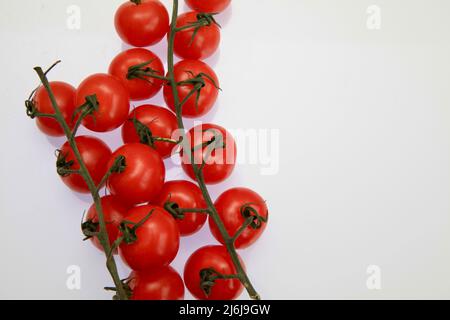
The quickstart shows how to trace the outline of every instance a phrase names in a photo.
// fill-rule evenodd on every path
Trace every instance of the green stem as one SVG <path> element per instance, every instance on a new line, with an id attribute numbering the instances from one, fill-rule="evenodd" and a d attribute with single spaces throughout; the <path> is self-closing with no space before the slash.
<path id="1" fill-rule="evenodd" d="M 75 138 L 63 116 L 52 91 L 46 75 L 40 67 L 36 67 L 35 69 L 50 98 L 55 114 L 56 119 L 63 129 L 71 148 L 80 167 L 79 171 L 90 191 L 94 202 L 97 213 L 99 225 L 99 231 L 98 238 L 104 250 L 106 258 L 111 249 L 107 232 L 105 220 L 98 188 L 95 184 L 82 158 L 76 143 Z M 126 291 L 124 289 L 123 284 L 120 278 L 114 258 L 107 260 L 106 266 L 113 280 L 117 290 L 118 297 L 122 300 L 127 300 L 128 298 Z"/>
<path id="2" fill-rule="evenodd" d="M 193 167 L 197 182 L 201 190 L 209 210 L 210 215 L 216 224 L 225 242 L 225 245 L 229 253 L 237 272 L 238 277 L 252 299 L 259 300 L 260 298 L 259 294 L 257 293 L 245 271 L 236 251 L 233 239 L 228 233 L 215 207 L 205 183 L 202 170 L 195 164 L 193 154 L 189 147 L 189 142 L 187 141 L 182 114 L 182 105 L 180 101 L 177 88 L 178 84 L 175 80 L 174 71 L 174 42 L 176 30 L 176 22 L 178 15 L 178 0 L 173 0 L 173 6 L 172 19 L 169 32 L 168 55 L 168 79 L 172 89 L 177 118 L 178 126 L 181 132 L 183 144 L 183 151 L 192 159 L 191 163 Z"/>

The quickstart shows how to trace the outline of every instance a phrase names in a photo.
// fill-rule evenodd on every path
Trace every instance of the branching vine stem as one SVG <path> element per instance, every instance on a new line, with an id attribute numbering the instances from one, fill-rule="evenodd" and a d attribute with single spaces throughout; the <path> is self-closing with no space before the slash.
<path id="1" fill-rule="evenodd" d="M 38 75 L 50 98 L 51 103 L 55 112 L 54 117 L 62 127 L 67 138 L 69 144 L 80 167 L 79 174 L 82 176 L 88 187 L 92 196 L 97 214 L 99 226 L 99 231 L 97 235 L 98 239 L 104 250 L 106 257 L 108 258 L 108 254 L 111 250 L 109 239 L 106 229 L 106 224 L 102 208 L 100 195 L 99 194 L 99 186 L 96 186 L 82 158 L 76 143 L 74 135 L 61 112 L 51 88 L 46 75 L 40 67 L 33 68 Z M 128 295 L 120 278 L 114 258 L 112 258 L 107 259 L 106 266 L 114 282 L 116 290 L 117 298 L 121 300 L 128 300 Z"/>
<path id="2" fill-rule="evenodd" d="M 176 24 L 178 15 L 178 10 L 179 0 L 173 0 L 172 20 L 170 25 L 168 49 L 168 82 L 172 89 L 178 124 L 182 137 L 182 144 L 183 150 L 190 158 L 198 184 L 201 190 L 207 205 L 208 213 L 212 218 L 216 224 L 224 240 L 226 246 L 237 272 L 236 271 L 236 276 L 241 282 L 252 299 L 259 300 L 260 296 L 253 286 L 240 261 L 234 244 L 235 240 L 235 237 L 229 235 L 215 207 L 205 183 L 202 168 L 197 165 L 194 160 L 194 156 L 185 133 L 184 124 L 182 116 L 182 107 L 185 102 L 185 100 L 181 102 L 178 93 L 178 84 L 175 79 L 174 70 L 174 41 L 177 30 Z"/>

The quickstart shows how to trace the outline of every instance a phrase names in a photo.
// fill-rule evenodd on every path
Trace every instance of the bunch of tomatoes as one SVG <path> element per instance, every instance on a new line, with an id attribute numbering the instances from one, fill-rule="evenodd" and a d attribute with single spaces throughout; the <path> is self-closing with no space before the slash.
<path id="1" fill-rule="evenodd" d="M 193 128 L 185 135 L 193 151 L 190 157 L 180 148 L 179 123 L 175 112 L 174 89 L 168 84 L 165 68 L 160 58 L 146 47 L 152 46 L 169 35 L 169 15 L 163 4 L 157 0 L 133 0 L 122 4 L 116 12 L 115 25 L 118 34 L 123 41 L 134 47 L 119 54 L 111 62 L 108 73 L 90 75 L 76 88 L 64 82 L 50 82 L 50 88 L 66 122 L 75 135 L 80 125 L 96 133 L 106 132 L 121 128 L 123 145 L 114 152 L 98 137 L 77 134 L 74 139 L 81 157 L 93 181 L 98 188 L 106 187 L 109 192 L 101 201 L 109 241 L 114 250 L 133 271 L 127 279 L 131 299 L 183 299 L 185 286 L 197 299 L 235 299 L 244 290 L 239 277 L 234 277 L 236 268 L 225 245 L 224 238 L 213 217 L 209 216 L 210 231 L 220 244 L 202 247 L 193 253 L 186 263 L 184 271 L 184 280 L 170 265 L 178 253 L 180 237 L 190 236 L 199 231 L 208 219 L 208 205 L 199 186 L 187 180 L 165 181 L 165 158 L 180 155 L 183 169 L 189 178 L 195 180 L 196 176 L 192 161 L 200 161 L 204 184 L 217 184 L 228 178 L 234 170 L 236 158 L 236 143 L 226 129 L 214 124 L 204 124 Z M 179 100 L 183 102 L 182 117 L 200 118 L 213 108 L 219 92 L 219 81 L 217 75 L 203 60 L 216 52 L 220 42 L 220 29 L 213 16 L 228 7 L 231 0 L 185 0 L 192 11 L 178 16 L 173 51 L 181 59 L 174 67 L 174 75 L 177 86 Z M 253 244 L 265 229 L 268 213 L 264 199 L 255 192 L 246 188 L 232 188 L 219 196 L 214 206 L 229 236 L 239 233 L 233 244 L 236 249 L 243 249 Z M 58 151 L 57 168 L 62 180 L 74 192 L 89 193 L 90 189 L 80 171 L 80 165 L 70 145 L 67 141 Z M 104 250 L 95 233 L 99 228 L 96 206 L 93 204 L 87 212 L 82 230 L 97 248 Z M 55 113 L 48 91 L 42 85 L 33 95 L 33 103 L 39 115 L 51 115 Z M 56 118 L 41 116 L 36 119 L 39 129 L 50 137 L 67 135 Z M 130 111 L 130 101 L 149 100 L 162 89 L 167 108 L 150 104 L 141 105 Z"/>

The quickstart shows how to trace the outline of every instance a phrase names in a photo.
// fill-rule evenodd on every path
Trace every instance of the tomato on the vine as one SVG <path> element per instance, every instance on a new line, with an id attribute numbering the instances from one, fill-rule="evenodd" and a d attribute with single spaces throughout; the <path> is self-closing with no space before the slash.
<path id="1" fill-rule="evenodd" d="M 150 138 L 162 138 L 175 140 L 178 130 L 177 117 L 168 109 L 153 105 L 142 105 L 131 111 L 127 121 L 125 123 L 122 128 L 122 138 L 125 143 L 144 143 L 153 147 L 159 153 L 161 157 L 165 158 L 169 157 L 176 146 L 175 142 L 154 141 Z M 148 133 L 143 126 L 149 129 Z M 150 132 L 151 137 L 147 136 Z"/>
<path id="2" fill-rule="evenodd" d="M 228 7 L 231 2 L 231 0 L 186 0 L 187 5 L 194 10 L 201 12 L 215 13 L 219 13 L 223 11 Z"/>
<path id="3" fill-rule="evenodd" d="M 163 4 L 157 0 L 137 0 L 124 2 L 118 9 L 115 15 L 115 27 L 121 39 L 125 42 L 136 47 L 146 47 L 157 43 L 165 36 L 169 29 L 169 15 Z"/>
<path id="4" fill-rule="evenodd" d="M 111 193 L 119 198 L 123 202 L 131 205 L 138 204 L 150 201 L 157 197 L 163 186 L 165 178 L 165 169 L 163 161 L 159 154 L 150 147 L 139 143 L 131 143 L 123 146 L 114 152 L 110 158 L 108 166 L 112 166 L 117 157 L 121 156 L 125 157 L 125 167 L 123 171 L 119 173 L 113 173 L 109 178 L 107 182 L 107 186 Z"/>
<path id="5" fill-rule="evenodd" d="M 129 111 L 130 105 L 128 92 L 121 82 L 113 76 L 106 74 L 94 74 L 85 79 L 79 86 L 77 90 L 76 104 L 79 106 L 85 104 L 87 96 L 96 95 L 98 103 L 98 110 L 91 115 L 88 115 L 82 122 L 85 127 L 96 132 L 104 132 L 111 131 L 117 128 L 126 121 Z"/>
<path id="6" fill-rule="evenodd" d="M 179 209 L 204 209 L 207 207 L 200 188 L 195 184 L 191 182 L 183 180 L 177 180 L 175 181 L 170 181 L 165 183 L 161 192 L 155 203 L 162 207 L 168 202 L 175 203 Z M 207 217 L 206 213 L 185 213 L 183 219 L 177 219 L 177 221 L 181 236 L 188 236 L 197 232 L 202 228 L 206 221 Z"/>
<path id="7" fill-rule="evenodd" d="M 220 42 L 220 30 L 217 24 L 211 23 L 210 25 L 198 27 L 198 29 L 194 27 L 182 30 L 176 33 L 174 41 L 174 52 L 183 59 L 192 59 L 196 60 L 208 58 L 215 53 L 219 46 Z M 188 12 L 179 16 L 177 20 L 177 28 L 188 26 L 198 21 L 201 17 L 198 12 Z"/>
<path id="8" fill-rule="evenodd" d="M 75 93 L 76 91 L 74 87 L 64 82 L 55 81 L 50 83 L 50 87 L 54 95 L 57 104 L 64 118 L 70 129 L 72 129 L 74 125 L 74 120 L 73 115 L 76 108 L 75 101 Z M 63 129 L 56 119 L 50 118 L 38 117 L 36 120 L 37 125 L 40 130 L 47 135 L 57 137 L 65 134 Z M 46 114 L 55 114 L 53 107 L 48 94 L 45 88 L 42 85 L 36 92 L 33 101 L 37 111 Z"/>
<path id="9" fill-rule="evenodd" d="M 132 292 L 131 300 L 184 300 L 184 283 L 180 275 L 170 266 L 165 266 L 143 271 L 133 271 L 130 275 L 128 284 Z"/>
<path id="10" fill-rule="evenodd" d="M 215 202 L 215 206 L 220 217 L 229 235 L 232 236 L 243 226 L 247 219 L 251 219 L 252 223 L 246 228 L 236 240 L 235 244 L 236 248 L 241 249 L 247 248 L 251 245 L 259 238 L 266 228 L 268 216 L 268 209 L 264 199 L 257 193 L 247 188 L 233 188 L 226 191 L 219 196 Z M 223 238 L 214 220 L 210 216 L 209 225 L 213 236 L 220 242 L 224 244 Z"/>
<path id="11" fill-rule="evenodd" d="M 173 260 L 177 254 L 179 247 L 179 239 L 180 237 L 178 227 L 173 217 L 163 209 L 157 206 L 149 205 L 144 205 L 132 209 L 127 213 L 126 222 L 131 222 L 135 224 L 142 223 L 135 231 L 137 240 L 129 245 L 123 241 L 119 247 L 119 253 L 124 262 L 132 269 L 138 271 L 145 271 L 154 268 L 169 265 Z M 128 225 L 131 229 L 134 225 L 130 224 Z"/>
<path id="12" fill-rule="evenodd" d="M 129 208 L 120 201 L 116 196 L 108 195 L 101 198 L 101 203 L 103 215 L 106 224 L 106 228 L 108 235 L 110 245 L 112 245 L 118 236 L 119 230 L 118 228 L 120 224 L 125 216 Z M 99 222 L 96 207 L 94 202 L 91 206 L 87 212 L 86 221 L 95 226 L 95 224 L 97 233 L 100 229 L 97 222 Z M 103 251 L 103 248 L 97 236 L 91 238 L 93 245 Z"/>
<path id="13" fill-rule="evenodd" d="M 101 140 L 97 138 L 89 136 L 79 136 L 75 138 L 75 142 L 80 153 L 81 157 L 87 168 L 95 184 L 98 185 L 108 170 L 108 162 L 111 156 L 111 149 Z M 57 164 L 59 169 L 64 170 L 80 170 L 80 165 L 76 159 L 73 151 L 68 142 L 66 142 L 61 148 L 58 153 L 58 160 Z M 89 188 L 81 175 L 76 173 L 63 174 L 61 177 L 64 183 L 71 189 L 80 193 L 89 193 Z"/>
<path id="14" fill-rule="evenodd" d="M 182 108 L 182 115 L 186 117 L 198 117 L 204 115 L 210 111 L 217 99 L 219 90 L 219 82 L 217 77 L 213 70 L 204 62 L 196 60 L 183 60 L 174 65 L 174 73 L 175 81 L 179 84 L 177 88 L 180 103 L 190 94 L 192 94 L 185 102 Z M 174 101 L 172 86 L 165 85 L 163 90 L 164 94 L 164 98 L 168 106 L 174 111 L 176 111 Z M 194 95 L 191 91 L 195 88 L 195 84 L 191 81 L 195 81 L 200 88 Z M 198 82 L 200 81 L 204 82 L 204 85 Z"/>
<path id="15" fill-rule="evenodd" d="M 231 134 L 222 127 L 214 124 L 202 124 L 191 129 L 187 134 L 190 148 L 193 149 L 194 165 L 201 166 L 204 162 L 203 174 L 205 183 L 210 184 L 216 184 L 221 182 L 228 178 L 232 173 L 235 166 L 237 154 L 237 149 L 235 141 Z M 191 179 L 195 179 L 195 176 L 191 159 L 188 154 L 182 149 L 180 153 L 182 161 L 182 168 Z"/>
<path id="16" fill-rule="evenodd" d="M 217 279 L 212 286 L 208 295 L 206 293 L 201 286 L 202 282 L 208 279 L 201 279 L 201 271 L 209 269 L 221 274 L 222 275 L 235 275 L 237 271 L 227 250 L 224 246 L 205 246 L 194 252 L 187 261 L 184 270 L 184 280 L 187 288 L 195 298 L 205 300 L 229 300 L 236 299 L 242 293 L 243 287 L 239 279 Z M 243 263 L 239 256 L 242 266 Z"/>
<path id="17" fill-rule="evenodd" d="M 163 85 L 163 80 L 158 79 L 137 74 L 130 78 L 128 76 L 130 67 L 148 63 L 140 69 L 147 69 L 157 76 L 164 77 L 165 73 L 164 67 L 159 57 L 152 52 L 148 50 L 140 48 L 134 48 L 123 52 L 116 56 L 111 63 L 109 69 L 109 73 L 119 79 L 129 92 L 131 100 L 143 100 L 151 98 L 159 92 Z"/>

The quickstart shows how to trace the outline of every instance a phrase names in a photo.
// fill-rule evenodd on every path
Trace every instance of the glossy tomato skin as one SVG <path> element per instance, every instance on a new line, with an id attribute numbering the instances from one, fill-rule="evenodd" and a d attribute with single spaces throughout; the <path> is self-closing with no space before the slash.
<path id="1" fill-rule="evenodd" d="M 146 222 L 136 230 L 137 241 L 131 244 L 122 243 L 119 247 L 119 253 L 124 262 L 132 269 L 136 271 L 144 271 L 168 265 L 174 260 L 179 248 L 179 234 L 178 227 L 173 217 L 163 209 L 159 207 L 151 205 L 144 205 L 132 209 L 127 213 L 126 220 L 132 222 L 137 223 L 141 221 L 151 212 L 153 212 Z"/>
<path id="2" fill-rule="evenodd" d="M 131 99 L 134 100 L 143 100 L 151 98 L 159 92 L 163 85 L 163 81 L 155 78 L 149 78 L 149 81 L 135 78 L 133 79 L 127 79 L 128 71 L 130 67 L 151 61 L 153 61 L 145 66 L 153 69 L 157 75 L 162 76 L 165 74 L 164 67 L 160 59 L 152 52 L 148 50 L 140 48 L 133 48 L 125 51 L 116 56 L 111 63 L 109 69 L 109 73 L 119 79 L 128 91 Z"/>
<path id="3" fill-rule="evenodd" d="M 128 116 L 130 105 L 128 92 L 119 80 L 112 76 L 107 74 L 94 74 L 85 79 L 79 86 L 77 90 L 76 101 L 76 105 L 79 106 L 83 105 L 87 96 L 96 94 L 99 105 L 98 110 L 94 112 L 92 116 L 86 117 L 83 121 L 83 125 L 90 130 L 97 132 L 105 132 L 114 130 L 124 123 Z"/>
<path id="4" fill-rule="evenodd" d="M 219 196 L 215 203 L 216 209 L 230 236 L 235 235 L 239 228 L 244 224 L 245 220 L 241 212 L 241 207 L 248 205 L 257 211 L 259 215 L 267 219 L 268 217 L 268 208 L 263 198 L 254 191 L 247 188 L 233 188 L 226 191 Z M 261 228 L 255 229 L 250 226 L 246 228 L 243 232 L 237 239 L 235 243 L 236 248 L 243 249 L 252 245 L 263 233 L 268 223 L 261 222 Z M 210 229 L 214 237 L 224 245 L 224 241 L 217 226 L 210 217 L 209 222 Z"/>
<path id="5" fill-rule="evenodd" d="M 202 144 L 210 141 L 216 135 L 221 135 L 225 144 L 225 148 L 218 148 L 212 151 L 210 156 L 208 157 L 209 151 L 208 147 L 198 148 L 194 151 L 194 160 L 196 164 L 201 165 L 203 158 L 206 163 L 203 170 L 204 179 L 207 184 L 216 184 L 224 181 L 231 175 L 235 167 L 237 154 L 237 149 L 235 141 L 231 134 L 226 131 L 223 127 L 212 124 L 202 124 L 191 129 L 187 134 L 187 138 L 190 143 L 191 148 L 202 145 Z M 182 158 L 182 167 L 185 172 L 191 179 L 195 180 L 194 172 L 191 163 L 190 157 L 182 150 L 180 154 Z"/>
<path id="6" fill-rule="evenodd" d="M 174 65 L 174 73 L 175 81 L 178 82 L 185 81 L 193 78 L 201 73 L 209 75 L 209 77 L 215 81 L 205 78 L 205 85 L 201 90 L 200 97 L 197 104 L 195 94 L 187 100 L 182 109 L 182 114 L 184 117 L 193 118 L 202 116 L 209 112 L 212 108 L 217 99 L 219 90 L 219 81 L 213 70 L 204 62 L 196 60 L 183 60 Z M 171 86 L 163 86 L 164 98 L 168 106 L 175 112 L 173 93 Z M 193 88 L 192 84 L 178 86 L 178 94 L 181 102 L 190 93 Z"/>
<path id="7" fill-rule="evenodd" d="M 115 15 L 115 27 L 120 37 L 124 42 L 136 47 L 146 47 L 158 43 L 167 33 L 169 29 L 169 15 L 163 4 L 157 0 L 142 0 L 140 4 L 136 4 L 131 1 L 128 1 L 122 4 L 118 9 Z"/>
<path id="8" fill-rule="evenodd" d="M 57 103 L 65 120 L 71 129 L 73 128 L 75 120 L 71 118 L 76 108 L 75 101 L 75 88 L 69 84 L 62 82 L 54 81 L 56 82 L 50 82 L 50 86 L 55 97 Z M 33 100 L 36 108 L 40 113 L 51 114 L 55 114 L 51 101 L 45 88 L 42 85 L 36 92 Z M 55 119 L 49 118 L 36 118 L 36 122 L 39 129 L 47 135 L 57 137 L 65 135 L 64 131 L 60 125 Z"/>
<path id="9" fill-rule="evenodd" d="M 109 161 L 109 167 L 113 164 L 115 160 L 118 156 L 124 156 L 126 164 L 125 170 L 121 173 L 115 173 L 110 176 L 107 182 L 107 186 L 111 194 L 115 195 L 124 203 L 132 205 L 151 201 L 158 196 L 163 186 L 165 178 L 165 169 L 163 161 L 159 154 L 154 150 L 148 146 L 138 143 L 131 143 L 123 146 L 113 153 Z"/>
<path id="10" fill-rule="evenodd" d="M 203 209 L 207 207 L 200 188 L 195 184 L 191 182 L 183 180 L 178 180 L 174 181 L 170 181 L 165 183 L 159 196 L 155 203 L 162 207 L 168 201 L 176 203 L 179 208 L 199 209 Z M 180 236 L 188 236 L 197 232 L 202 228 L 206 221 L 208 215 L 201 213 L 186 213 L 184 219 L 176 219 L 180 232 Z"/>
<path id="11" fill-rule="evenodd" d="M 116 196 L 108 195 L 101 198 L 101 202 L 104 219 L 106 223 L 106 229 L 108 234 L 110 245 L 112 245 L 118 236 L 119 230 L 118 228 L 120 224 L 125 216 L 129 208 L 120 201 Z M 92 204 L 87 213 L 86 217 L 86 221 L 91 221 L 94 223 L 98 223 L 98 217 L 96 208 L 94 203 Z M 92 237 L 91 239 L 94 246 L 103 251 L 103 248 L 99 241 L 97 237 Z"/>
<path id="12" fill-rule="evenodd" d="M 215 284 L 212 288 L 209 296 L 205 295 L 200 286 L 200 271 L 204 269 L 209 269 L 211 268 L 224 275 L 236 274 L 236 270 L 227 250 L 224 246 L 206 246 L 199 249 L 192 254 L 186 263 L 184 271 L 184 280 L 187 288 L 195 298 L 203 300 L 232 300 L 238 298 L 244 288 L 238 279 L 220 279 L 216 280 Z M 243 261 L 239 258 L 241 262 Z"/>
<path id="13" fill-rule="evenodd" d="M 108 170 L 108 161 L 111 156 L 111 150 L 104 142 L 97 138 L 89 136 L 79 136 L 75 138 L 78 149 L 85 164 L 95 184 L 98 185 Z M 81 193 L 89 193 L 89 188 L 81 175 L 75 174 L 71 174 L 61 178 L 68 187 L 74 191 Z M 66 142 L 60 149 L 60 156 L 66 156 L 66 162 L 75 161 L 70 170 L 78 170 L 80 167 L 68 142 Z"/>
<path id="14" fill-rule="evenodd" d="M 199 28 L 194 38 L 192 40 L 195 28 L 186 29 L 176 33 L 174 44 L 174 51 L 176 55 L 183 59 L 189 59 L 198 60 L 208 58 L 216 52 L 220 44 L 220 29 L 216 24 L 212 23 L 211 25 Z M 179 16 L 177 20 L 177 27 L 182 27 L 198 21 L 197 12 L 188 12 Z"/>
<path id="15" fill-rule="evenodd" d="M 199 12 L 212 13 L 219 13 L 223 11 L 230 5 L 231 1 L 232 0 L 186 0 L 186 4 L 191 8 Z"/>
<path id="16" fill-rule="evenodd" d="M 184 287 L 184 283 L 180 275 L 171 267 L 167 266 L 168 267 L 161 267 L 139 272 L 133 271 L 128 278 L 131 279 L 129 285 L 133 293 L 130 300 L 183 300 L 185 291 Z"/>
<path id="17" fill-rule="evenodd" d="M 154 137 L 168 138 L 176 140 L 176 134 L 178 131 L 177 119 L 174 113 L 169 110 L 168 109 L 153 105 L 142 105 L 131 111 L 127 121 L 125 123 L 122 128 L 122 138 L 125 144 L 132 143 L 140 143 L 140 139 L 136 131 L 133 121 L 133 119 L 137 119 L 140 122 L 148 127 Z M 167 158 L 171 155 L 172 151 L 177 145 L 169 142 L 155 141 L 155 149 L 163 158 Z"/>

